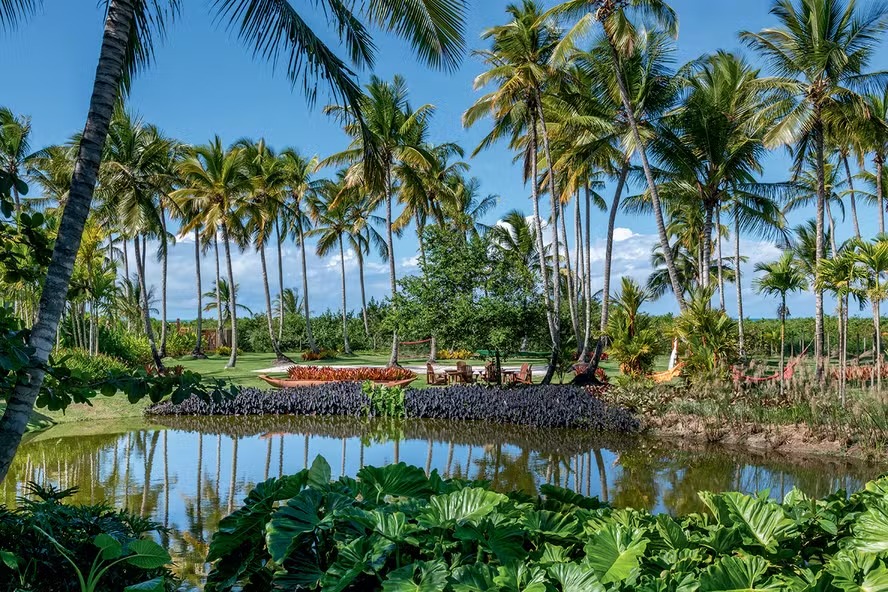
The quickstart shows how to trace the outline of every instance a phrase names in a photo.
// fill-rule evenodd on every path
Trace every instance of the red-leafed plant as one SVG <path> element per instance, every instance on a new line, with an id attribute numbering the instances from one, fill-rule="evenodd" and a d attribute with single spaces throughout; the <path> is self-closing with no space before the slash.
<path id="1" fill-rule="evenodd" d="M 407 369 L 396 367 L 358 367 L 338 368 L 323 366 L 293 366 L 288 369 L 288 375 L 291 380 L 332 381 L 397 381 L 416 377 L 415 373 Z"/>

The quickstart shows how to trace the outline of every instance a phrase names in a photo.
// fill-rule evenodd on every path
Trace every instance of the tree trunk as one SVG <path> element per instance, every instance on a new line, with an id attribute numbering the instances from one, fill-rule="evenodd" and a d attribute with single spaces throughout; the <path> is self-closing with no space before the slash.
<path id="1" fill-rule="evenodd" d="M 583 342 L 579 358 L 581 362 L 587 361 L 590 347 L 591 333 L 591 268 L 589 259 L 590 253 L 591 239 L 589 235 L 591 218 L 590 211 L 591 202 L 588 184 L 584 184 L 585 210 L 585 233 L 583 227 L 583 216 L 580 210 L 580 201 L 578 195 L 576 216 L 578 265 L 582 270 L 582 301 L 584 308 Z"/>
<path id="2" fill-rule="evenodd" d="M 342 301 L 342 323 L 343 333 L 344 353 L 351 354 L 351 350 L 348 337 L 347 312 L 346 283 L 346 276 L 344 260 L 344 250 L 342 237 L 340 234 L 339 239 L 340 260 L 341 268 L 341 279 Z"/>
<path id="3" fill-rule="evenodd" d="M 145 271 L 142 261 L 144 260 L 140 255 L 140 242 L 137 236 L 134 245 L 135 243 L 135 256 L 137 263 L 137 275 L 141 299 L 141 304 L 144 327 L 149 344 L 152 357 L 155 367 L 158 372 L 164 372 L 164 367 L 156 343 L 150 316 L 150 305 L 148 297 L 147 285 L 145 279 Z"/>
<path id="4" fill-rule="evenodd" d="M 882 369 L 882 353 L 881 340 L 880 317 L 880 299 L 876 296 L 873 300 L 873 308 L 875 335 L 874 349 L 875 357 L 875 368 L 877 380 L 877 393 L 881 395 Z M 876 294 L 880 294 L 880 283 L 877 273 L 876 278 Z"/>
<path id="5" fill-rule="evenodd" d="M 607 330 L 609 310 L 609 295 L 613 248 L 613 238 L 615 226 L 615 222 L 621 199 L 621 195 L 626 182 L 630 166 L 628 158 L 622 165 L 617 185 L 609 214 L 608 227 L 606 239 L 606 245 L 602 297 L 600 331 L 604 334 Z"/>
<path id="6" fill-rule="evenodd" d="M 715 211 L 716 242 L 717 252 L 717 275 L 720 304 L 720 311 L 725 312 L 726 308 L 725 304 L 724 285 L 723 260 L 722 249 L 721 227 L 720 216 L 720 204 L 717 204 Z"/>
<path id="7" fill-rule="evenodd" d="M 567 277 L 566 279 L 568 294 L 568 305 L 572 328 L 577 346 L 576 353 L 580 353 L 582 339 L 580 335 L 579 320 L 579 305 L 577 297 L 579 292 L 577 285 L 579 277 L 579 267 L 577 267 L 577 274 L 573 274 L 573 267 L 571 259 L 567 230 L 566 229 L 566 213 L 564 204 L 559 199 L 558 203 L 560 218 L 561 234 L 564 238 L 565 256 L 565 260 Z M 578 234 L 575 240 L 579 238 Z"/>
<path id="8" fill-rule="evenodd" d="M 874 159 L 876 166 L 876 183 L 877 201 L 879 212 L 879 233 L 885 233 L 885 209 L 883 201 L 883 188 L 882 177 L 884 162 L 882 155 L 877 153 Z"/>
<path id="9" fill-rule="evenodd" d="M 215 290 L 217 317 L 217 331 L 216 348 L 222 346 L 223 330 L 223 320 L 224 318 L 221 297 L 221 290 L 220 285 L 221 281 L 220 266 L 218 243 L 218 235 L 214 231 L 213 241 L 215 257 L 215 263 L 216 279 Z"/>
<path id="10" fill-rule="evenodd" d="M 539 92 L 537 91 L 536 101 L 538 110 L 539 122 L 541 128 L 544 151 L 549 168 L 548 178 L 549 182 L 550 204 L 552 223 L 553 249 L 553 308 L 554 336 L 552 354 L 542 384 L 549 384 L 553 378 L 560 352 L 561 342 L 560 326 L 561 322 L 561 285 L 560 262 L 559 217 L 559 197 L 556 189 L 554 163 L 552 159 L 547 128 Z"/>
<path id="11" fill-rule="evenodd" d="M 784 396 L 785 386 L 784 368 L 785 344 L 785 329 L 786 307 L 786 296 L 783 292 L 781 300 L 781 309 L 780 313 L 781 321 L 780 338 L 781 342 L 780 353 L 780 362 L 779 389 L 780 399 L 782 400 Z"/>
<path id="12" fill-rule="evenodd" d="M 357 261 L 359 270 L 359 279 L 361 299 L 361 308 L 366 337 L 370 338 L 369 324 L 366 305 L 364 271 L 363 258 L 363 254 L 359 246 L 356 250 Z"/>
<path id="13" fill-rule="evenodd" d="M 815 350 L 816 376 L 818 383 L 822 385 L 824 379 L 823 356 L 823 290 L 819 287 L 820 281 L 820 260 L 825 257 L 824 231 L 824 220 L 826 193 L 825 188 L 825 169 L 823 124 L 819 107 L 815 107 L 814 135 L 816 151 L 817 184 L 816 215 L 815 282 L 814 290 L 815 294 Z"/>
<path id="14" fill-rule="evenodd" d="M 231 329 L 231 351 L 228 363 L 226 364 L 225 368 L 235 368 L 237 360 L 237 321 L 236 284 L 234 278 L 231 257 L 229 236 L 226 223 L 222 222 L 221 227 L 225 256 L 229 287 L 229 310 Z"/>
<path id="15" fill-rule="evenodd" d="M 192 352 L 192 358 L 199 359 L 207 358 L 202 349 L 202 293 L 201 270 L 201 250 L 199 229 L 195 228 L 194 232 L 195 244 L 195 266 L 196 276 L 197 298 L 196 338 L 195 346 Z"/>
<path id="16" fill-rule="evenodd" d="M 537 170 L 538 130 L 535 116 L 531 113 L 531 144 L 528 148 L 531 161 L 530 167 L 531 189 L 537 249 L 539 256 L 540 268 L 547 322 L 553 351 L 557 348 L 558 337 L 553 312 L 548 279 L 548 268 L 545 255 L 545 247 L 543 239 L 543 231 L 539 205 L 539 189 L 537 181 Z M 554 365 L 550 370 L 554 375 Z M 551 372 L 547 368 L 547 375 Z"/>
<path id="17" fill-rule="evenodd" d="M 305 240 L 304 222 L 299 219 L 298 224 L 299 243 L 301 254 L 303 298 L 303 304 L 305 319 L 305 329 L 309 350 L 316 353 L 318 348 L 314 340 L 311 327 L 308 285 Z"/>
<path id="18" fill-rule="evenodd" d="M 742 277 L 741 270 L 740 237 L 740 218 L 739 203 L 735 207 L 735 229 L 734 233 L 735 245 L 735 282 L 737 295 L 738 335 L 738 347 L 740 358 L 744 358 L 743 302 L 742 295 L 742 286 L 741 281 Z"/>
<path id="19" fill-rule="evenodd" d="M 852 175 L 847 155 L 843 155 L 843 162 L 846 174 L 847 182 L 849 187 L 850 203 L 853 224 L 856 238 L 860 239 L 861 237 L 856 205 L 856 198 Z"/>
<path id="20" fill-rule="evenodd" d="M 711 263 L 712 255 L 711 251 L 714 207 L 706 199 L 704 202 L 704 222 L 701 245 L 701 284 L 704 288 L 708 288 L 711 283 Z"/>
<path id="21" fill-rule="evenodd" d="M 275 361 L 276 365 L 286 362 L 292 362 L 282 353 L 275 334 L 269 283 L 268 281 L 267 264 L 264 244 L 264 240 L 259 243 L 259 251 L 262 277 L 266 308 L 266 314 L 267 326 L 272 346 L 273 351 L 276 357 Z"/>
<path id="22" fill-rule="evenodd" d="M 608 39 L 614 65 L 617 83 L 621 99 L 631 130 L 633 138 L 636 143 L 650 194 L 655 217 L 659 240 L 671 286 L 681 311 L 685 310 L 686 306 L 672 255 L 664 220 L 658 188 L 654 180 L 652 170 L 648 160 L 645 146 L 641 137 L 633 106 L 620 69 L 620 60 L 614 40 L 608 35 Z"/>
<path id="23" fill-rule="evenodd" d="M 392 297 L 392 307 L 395 307 L 395 298 L 397 294 L 397 283 L 394 253 L 392 223 L 393 223 L 392 210 L 394 196 L 391 178 L 391 167 L 389 166 L 386 171 L 386 194 L 385 198 L 386 210 L 386 240 L 388 251 L 388 258 L 390 278 L 390 285 Z M 399 350 L 399 339 L 397 326 L 393 331 L 391 351 L 390 358 L 388 362 L 388 367 L 398 366 Z"/>
<path id="24" fill-rule="evenodd" d="M 285 313 L 284 308 L 284 300 L 283 296 L 284 292 L 283 269 L 282 256 L 282 238 L 280 230 L 280 221 L 276 217 L 275 224 L 277 243 L 277 267 L 278 273 L 279 303 L 278 336 L 277 338 L 279 347 L 283 340 L 284 317 Z"/>
<path id="25" fill-rule="evenodd" d="M 159 350 L 161 358 L 166 357 L 167 327 L 167 290 L 168 268 L 168 246 L 167 227 L 164 207 L 162 205 L 159 209 L 162 236 L 160 244 L 161 252 L 161 328 L 160 345 Z"/>

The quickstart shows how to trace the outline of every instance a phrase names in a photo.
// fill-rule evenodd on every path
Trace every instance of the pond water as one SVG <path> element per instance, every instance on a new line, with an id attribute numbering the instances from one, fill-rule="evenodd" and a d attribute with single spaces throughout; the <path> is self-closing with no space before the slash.
<path id="1" fill-rule="evenodd" d="M 795 486 L 816 497 L 843 488 L 852 492 L 885 470 L 884 466 L 865 463 L 777 457 L 717 449 L 683 448 L 680 443 L 636 438 L 626 439 L 573 430 L 545 430 L 487 424 L 412 420 L 399 422 L 322 417 L 166 417 L 129 423 L 65 425 L 40 434 L 23 444 L 0 493 L 0 503 L 13 507 L 29 481 L 63 488 L 78 487 L 75 502 L 92 503 L 103 501 L 155 519 L 169 528 L 167 544 L 176 561 L 176 571 L 188 584 L 199 585 L 208 568 L 203 562 L 210 537 L 221 518 L 239 505 L 248 490 L 268 477 L 292 473 L 309 465 L 317 454 L 326 457 L 335 475 L 354 475 L 361 466 L 404 461 L 447 476 L 489 480 L 495 489 L 534 492 L 541 483 L 555 483 L 614 504 L 677 514 L 701 510 L 698 490 L 756 492 L 769 488 L 773 497 L 780 497 Z"/>

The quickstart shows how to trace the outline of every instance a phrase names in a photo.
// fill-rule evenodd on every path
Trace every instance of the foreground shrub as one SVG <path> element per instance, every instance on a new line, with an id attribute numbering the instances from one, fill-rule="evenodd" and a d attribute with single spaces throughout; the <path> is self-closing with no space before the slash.
<path id="1" fill-rule="evenodd" d="M 403 464 L 362 468 L 355 477 L 331 482 L 330 465 L 319 456 L 309 470 L 259 484 L 248 496 L 244 506 L 222 520 L 210 546 L 208 560 L 213 562 L 206 591 L 289 589 L 316 590 L 450 591 L 455 592 L 506 590 L 546 591 L 687 590 L 883 590 L 888 574 L 883 555 L 888 547 L 888 477 L 868 484 L 865 489 L 848 497 L 842 491 L 817 501 L 793 489 L 782 503 L 738 493 L 699 493 L 711 514 L 673 517 L 636 510 L 615 510 L 601 502 L 548 484 L 541 487 L 542 497 L 489 491 L 483 483 L 441 478 L 435 470 L 428 477 L 421 469 Z"/>
<path id="2" fill-rule="evenodd" d="M 609 406 L 580 388 L 562 385 L 536 386 L 517 389 L 494 387 L 457 385 L 438 389 L 408 389 L 404 395 L 404 415 L 408 418 L 459 420 L 480 420 L 498 423 L 546 427 L 574 427 L 605 431 L 629 432 L 638 429 L 639 423 L 633 415 L 623 409 Z M 377 416 L 377 411 L 359 383 L 338 382 L 323 385 L 266 391 L 250 388 L 242 389 L 235 397 L 215 402 L 193 397 L 178 404 L 163 402 L 149 407 L 146 413 L 160 415 L 324 415 L 359 416 Z"/>
<path id="3" fill-rule="evenodd" d="M 288 376 L 290 380 L 333 381 L 392 381 L 403 380 L 416 377 L 415 373 L 407 369 L 398 367 L 352 367 L 338 368 L 323 366 L 293 366 L 288 369 Z"/>
<path id="4" fill-rule="evenodd" d="M 104 557 L 102 568 L 113 562 L 102 576 L 97 590 L 117 591 L 152 579 L 153 587 L 138 588 L 142 590 L 167 590 L 164 581 L 172 581 L 169 572 L 162 566 L 170 561 L 169 555 L 152 541 L 144 538 L 163 532 L 160 524 L 102 505 L 70 505 L 61 503 L 76 491 L 44 489 L 32 483 L 31 490 L 32 498 L 22 499 L 18 510 L 0 509 L 0 589 L 42 592 L 72 592 L 82 590 L 72 563 L 86 576 L 100 552 Z M 131 556 L 139 551 L 150 552 L 150 557 L 114 562 L 126 555 Z M 119 547 L 119 552 L 115 557 L 113 551 Z"/>

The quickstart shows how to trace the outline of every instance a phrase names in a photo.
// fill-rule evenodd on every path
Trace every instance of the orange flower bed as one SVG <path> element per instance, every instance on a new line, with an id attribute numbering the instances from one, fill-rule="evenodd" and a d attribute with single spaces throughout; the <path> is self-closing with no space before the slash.
<path id="1" fill-rule="evenodd" d="M 318 366 L 293 366 L 288 369 L 288 377 L 292 380 L 317 381 L 367 381 L 395 381 L 415 378 L 416 374 L 409 370 L 397 367 L 385 368 L 366 367 L 338 368 Z"/>

